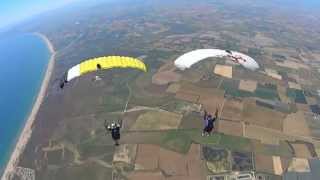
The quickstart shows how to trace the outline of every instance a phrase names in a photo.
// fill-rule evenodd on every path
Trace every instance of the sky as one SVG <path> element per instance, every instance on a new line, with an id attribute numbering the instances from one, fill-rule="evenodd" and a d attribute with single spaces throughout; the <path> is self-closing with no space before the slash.
<path id="1" fill-rule="evenodd" d="M 16 24 L 23 20 L 32 16 L 40 13 L 63 6 L 74 1 L 80 1 L 78 0 L 1 0 L 0 7 L 0 29 L 4 28 L 7 26 Z M 320 0 L 279 0 L 281 5 L 290 6 L 294 6 L 298 7 L 302 6 L 306 6 L 309 8 L 313 8 L 320 9 Z M 277 2 L 277 0 L 274 1 Z"/>
<path id="2" fill-rule="evenodd" d="M 0 28 L 4 28 L 7 26 L 12 25 L 32 16 L 49 10 L 57 8 L 77 0 L 1 0 L 0 7 Z"/>

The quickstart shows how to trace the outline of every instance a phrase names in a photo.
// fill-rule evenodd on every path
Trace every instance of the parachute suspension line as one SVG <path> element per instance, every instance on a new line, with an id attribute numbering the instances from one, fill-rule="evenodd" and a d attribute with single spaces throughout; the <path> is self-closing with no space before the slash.
<path id="1" fill-rule="evenodd" d="M 217 87 L 217 89 L 221 89 L 220 88 L 223 82 L 223 78 L 221 76 L 221 79 Z"/>
<path id="2" fill-rule="evenodd" d="M 129 93 L 124 109 L 122 115 L 124 115 L 126 113 L 129 102 L 131 98 L 132 92 L 131 94 L 131 89 L 127 81 L 126 84 L 126 85 L 129 91 Z M 120 125 L 121 128 L 122 126 L 122 124 L 123 122 L 121 118 L 118 122 Z"/>
<path id="3" fill-rule="evenodd" d="M 130 86 L 129 85 L 127 81 L 126 85 L 129 91 L 129 93 L 126 104 L 125 103 L 125 107 L 123 112 L 124 114 L 127 110 L 128 104 L 131 98 L 132 93 L 131 90 Z"/>

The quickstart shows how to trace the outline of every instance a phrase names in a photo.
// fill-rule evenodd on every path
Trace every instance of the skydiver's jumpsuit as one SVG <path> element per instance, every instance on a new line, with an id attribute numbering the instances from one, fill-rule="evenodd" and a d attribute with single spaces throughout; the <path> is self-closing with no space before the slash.
<path id="1" fill-rule="evenodd" d="M 119 125 L 115 126 L 117 127 L 109 128 L 109 131 L 111 131 L 111 135 L 113 140 L 115 141 L 115 145 L 119 145 L 118 140 L 119 142 L 120 136 L 120 126 Z"/>
<path id="2" fill-rule="evenodd" d="M 214 128 L 214 122 L 216 118 L 214 118 L 206 113 L 205 114 L 204 116 L 205 126 L 203 130 L 203 134 L 207 133 L 209 136 Z"/>

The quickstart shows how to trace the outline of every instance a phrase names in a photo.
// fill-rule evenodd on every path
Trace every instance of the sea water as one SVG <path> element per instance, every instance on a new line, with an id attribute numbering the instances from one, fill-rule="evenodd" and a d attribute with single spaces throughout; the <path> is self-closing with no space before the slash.
<path id="1" fill-rule="evenodd" d="M 28 116 L 31 111 L 34 102 L 40 89 L 41 84 L 44 77 L 48 62 L 50 58 L 50 52 L 45 42 L 38 36 L 31 34 L 15 34 L 0 38 L 0 176 L 1 176 L 12 151 Z"/>

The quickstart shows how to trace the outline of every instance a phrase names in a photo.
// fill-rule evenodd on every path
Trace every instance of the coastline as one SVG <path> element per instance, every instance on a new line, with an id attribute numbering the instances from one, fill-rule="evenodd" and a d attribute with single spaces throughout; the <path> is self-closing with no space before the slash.
<path id="1" fill-rule="evenodd" d="M 9 179 L 10 175 L 15 169 L 18 166 L 20 157 L 24 150 L 32 134 L 32 127 L 36 118 L 37 114 L 42 103 L 46 95 L 48 84 L 49 84 L 52 73 L 54 67 L 55 57 L 55 51 L 53 46 L 49 40 L 46 36 L 40 33 L 33 33 L 36 35 L 40 37 L 46 44 L 51 54 L 51 56 L 48 62 L 46 71 L 44 77 L 42 81 L 41 86 L 36 99 L 34 102 L 32 109 L 28 116 L 28 117 L 25 122 L 25 124 L 21 132 L 14 148 L 6 165 L 2 175 L 1 180 L 5 180 Z"/>

